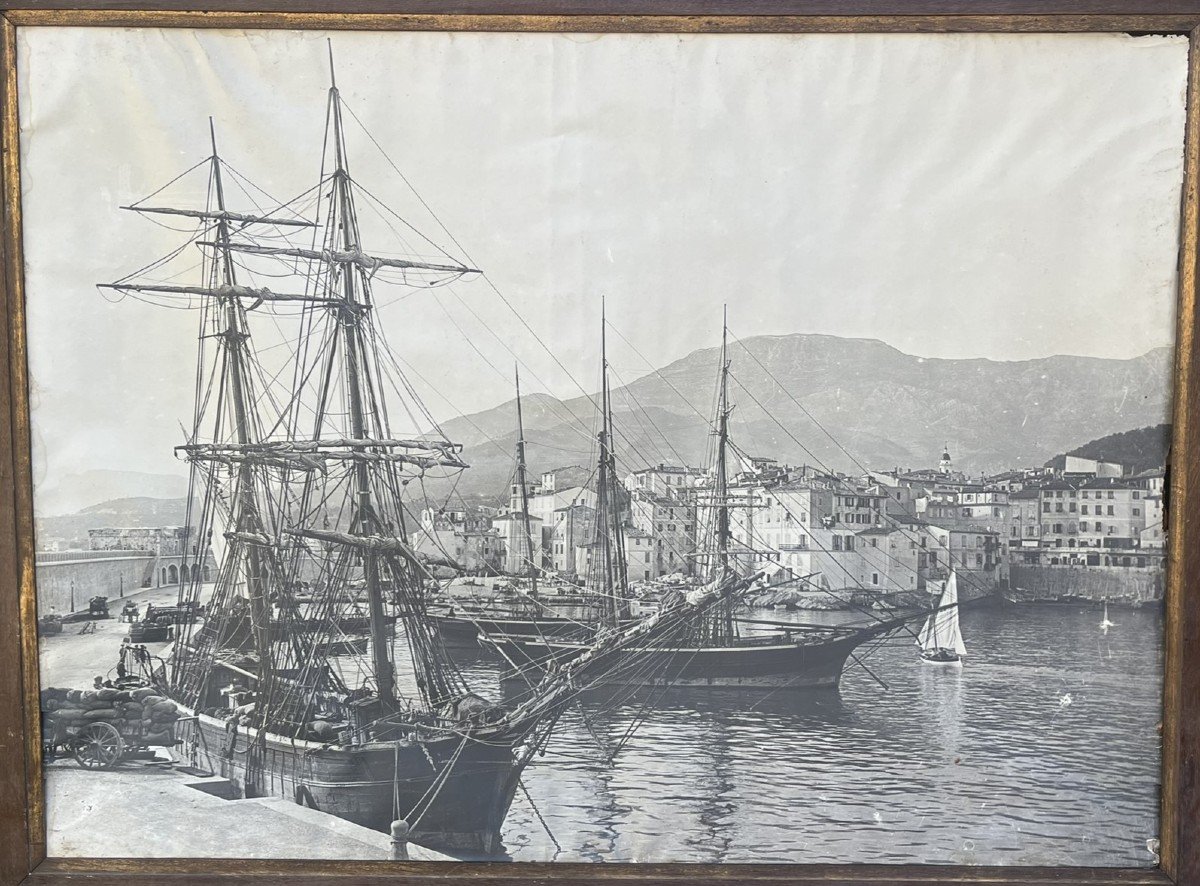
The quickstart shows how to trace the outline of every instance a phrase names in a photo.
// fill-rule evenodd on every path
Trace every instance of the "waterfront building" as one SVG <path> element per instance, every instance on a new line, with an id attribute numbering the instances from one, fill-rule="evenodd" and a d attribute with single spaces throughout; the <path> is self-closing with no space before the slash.
<path id="1" fill-rule="evenodd" d="M 1076 477 L 1121 478 L 1126 472 L 1124 466 L 1118 463 L 1069 455 L 1058 455 L 1048 463 L 1048 467 L 1059 476 L 1065 478 Z"/>
<path id="2" fill-rule="evenodd" d="M 927 582 L 940 582 L 948 578 L 951 566 L 959 573 L 959 579 L 964 592 L 991 593 L 1008 582 L 1009 567 L 1001 533 L 995 529 L 970 522 L 961 518 L 943 518 L 925 522 L 921 530 L 930 540 L 924 549 L 923 579 Z"/>
<path id="3" fill-rule="evenodd" d="M 1027 550 L 1032 549 L 1030 554 L 1037 563 L 1037 550 L 1041 545 L 1041 492 L 1037 487 L 1025 488 L 1009 493 L 1008 530 L 1008 548 L 1011 561 L 1024 560 Z"/>
<path id="4" fill-rule="evenodd" d="M 547 527 L 550 568 L 561 574 L 574 576 L 576 567 L 576 548 L 580 545 L 591 541 L 594 537 L 596 514 L 595 508 L 585 504 L 573 504 L 554 510 L 552 526 Z"/>
<path id="5" fill-rule="evenodd" d="M 504 565 L 505 551 L 505 540 L 494 524 L 491 508 L 486 512 L 470 512 L 463 510 L 438 510 L 426 508 L 421 511 L 419 528 L 413 533 L 412 543 L 417 552 L 452 560 L 468 572 L 481 573 L 498 573 Z"/>
<path id="6" fill-rule="evenodd" d="M 1131 477 L 1130 480 L 1149 492 L 1153 494 L 1162 495 L 1164 491 L 1165 479 L 1165 468 L 1159 467 L 1143 471 Z"/>
<path id="7" fill-rule="evenodd" d="M 536 551 L 531 552 L 523 515 L 519 512 L 512 512 L 492 518 L 491 523 L 502 543 L 502 571 L 506 574 L 517 575 L 528 573 L 532 567 L 545 569 L 545 561 L 542 542 L 543 529 L 540 518 L 529 515 L 529 533 L 532 537 Z"/>
<path id="8" fill-rule="evenodd" d="M 1144 549 L 1154 549 L 1161 550 L 1165 548 L 1165 533 L 1163 525 L 1163 499 L 1161 494 L 1149 492 L 1143 497 L 1144 525 L 1140 534 L 1140 546 Z"/>
<path id="9" fill-rule="evenodd" d="M 695 544 L 695 496 L 660 496 L 638 490 L 632 493 L 631 506 L 631 526 L 652 538 L 654 551 L 654 572 L 656 577 L 676 573 L 690 574 L 693 570 Z"/>
<path id="10" fill-rule="evenodd" d="M 646 495 L 657 498 L 682 498 L 701 480 L 705 477 L 705 472 L 698 468 L 661 464 L 633 471 L 624 478 L 623 485 L 633 495 Z"/>
<path id="11" fill-rule="evenodd" d="M 1097 478 L 1083 484 L 1080 490 L 1080 533 L 1079 542 L 1081 547 L 1126 550 L 1140 547 L 1141 536 L 1146 526 L 1145 501 L 1146 490 L 1132 482 L 1113 478 Z"/>
<path id="12" fill-rule="evenodd" d="M 878 588 L 882 592 L 917 589 L 920 583 L 917 565 L 919 536 L 890 518 L 885 519 L 887 495 L 873 487 L 859 487 L 826 476 L 778 484 L 731 487 L 730 527 L 738 568 L 745 574 L 768 567 L 776 583 L 804 578 L 811 585 L 828 589 Z M 714 518 L 701 512 L 700 525 Z"/>

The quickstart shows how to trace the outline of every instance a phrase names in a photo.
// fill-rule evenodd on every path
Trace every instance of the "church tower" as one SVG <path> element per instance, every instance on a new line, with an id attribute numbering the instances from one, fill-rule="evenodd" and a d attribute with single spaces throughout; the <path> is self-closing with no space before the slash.
<path id="1" fill-rule="evenodd" d="M 943 451 L 939 465 L 939 471 L 944 475 L 950 474 L 952 470 L 952 460 L 948 448 L 948 444 L 946 444 Z"/>

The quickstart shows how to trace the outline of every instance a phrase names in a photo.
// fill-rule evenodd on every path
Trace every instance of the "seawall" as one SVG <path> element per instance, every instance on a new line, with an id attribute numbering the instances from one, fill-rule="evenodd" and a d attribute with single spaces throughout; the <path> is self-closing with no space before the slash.
<path id="1" fill-rule="evenodd" d="M 1069 599 L 1116 602 L 1131 605 L 1155 604 L 1163 598 L 1163 570 L 1157 567 L 1039 566 L 1012 565 L 1010 575 L 1010 591 L 1005 595 L 1015 602 L 1055 601 Z"/>

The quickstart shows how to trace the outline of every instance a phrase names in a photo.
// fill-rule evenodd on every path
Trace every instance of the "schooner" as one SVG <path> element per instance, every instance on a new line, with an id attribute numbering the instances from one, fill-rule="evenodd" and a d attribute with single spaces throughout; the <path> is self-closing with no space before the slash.
<path id="1" fill-rule="evenodd" d="M 918 615 L 905 615 L 862 626 L 811 625 L 752 621 L 735 616 L 739 597 L 726 594 L 670 643 L 659 643 L 623 660 L 615 657 L 604 681 L 612 686 L 732 688 L 761 692 L 836 687 L 847 662 L 863 644 L 880 641 L 904 629 Z M 742 550 L 735 550 L 729 511 L 749 506 L 729 483 L 730 419 L 728 329 L 723 321 L 716 408 L 710 428 L 715 442 L 708 486 L 697 488 L 696 508 L 712 515 L 698 556 L 700 579 L 707 586 L 719 586 L 743 580 L 736 565 Z M 619 511 L 604 502 L 604 494 L 618 486 L 611 442 L 612 421 L 605 356 L 601 395 L 602 420 L 599 443 L 598 509 L 595 568 L 592 582 L 599 599 L 608 605 L 598 624 L 613 626 L 628 614 L 629 590 Z M 485 644 L 502 655 L 522 678 L 529 669 L 571 660 L 588 649 L 587 636 L 564 637 L 545 631 L 513 632 L 487 634 Z M 743 625 L 770 628 L 749 631 Z"/>

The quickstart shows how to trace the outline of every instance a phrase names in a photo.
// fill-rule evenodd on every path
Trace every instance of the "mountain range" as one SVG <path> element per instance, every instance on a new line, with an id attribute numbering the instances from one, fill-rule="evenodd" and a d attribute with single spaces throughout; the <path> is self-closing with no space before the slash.
<path id="1" fill-rule="evenodd" d="M 1019 361 L 924 358 L 903 353 L 881 341 L 809 334 L 753 337 L 730 345 L 731 437 L 743 453 L 849 472 L 871 469 L 933 467 L 948 446 L 956 468 L 974 475 L 1042 464 L 1055 455 L 1117 432 L 1161 424 L 1168 419 L 1172 352 L 1165 347 L 1128 360 L 1065 356 Z M 709 463 L 710 429 L 720 357 L 719 348 L 699 350 L 612 391 L 617 460 L 622 472 L 662 462 L 700 466 Z M 44 517 L 76 513 L 91 525 L 136 525 L 175 513 L 182 519 L 185 477 L 100 470 L 67 476 L 37 490 L 38 523 L 50 529 Z M 453 497 L 475 502 L 503 501 L 512 479 L 517 432 L 514 400 L 442 423 L 447 437 L 461 443 L 470 468 L 458 481 Z M 522 397 L 529 474 L 577 464 L 585 477 L 595 458 L 595 407 L 587 396 L 563 400 L 539 392 Z M 426 480 L 429 496 L 450 496 L 451 483 Z M 68 535 L 76 531 L 75 519 L 64 519 L 56 529 Z M 172 500 L 162 511 L 134 498 Z"/>
<path id="2" fill-rule="evenodd" d="M 955 467 L 973 475 L 1044 463 L 1050 457 L 1107 434 L 1166 421 L 1170 409 L 1171 349 L 1162 347 L 1130 360 L 1060 356 L 1021 361 L 925 358 L 906 354 L 881 341 L 809 334 L 753 337 L 730 345 L 731 438 L 743 452 L 794 464 L 807 463 L 842 471 L 936 466 L 944 447 L 949 447 Z M 696 351 L 612 392 L 617 459 L 625 470 L 665 462 L 704 465 L 721 351 L 714 348 Z M 522 398 L 530 474 L 563 464 L 591 464 L 595 407 L 585 396 L 565 401 L 539 393 Z M 503 495 L 512 473 L 516 431 L 515 403 L 511 400 L 492 409 L 447 421 L 441 426 L 450 439 L 463 443 L 472 468 L 459 484 L 462 493 Z"/>

